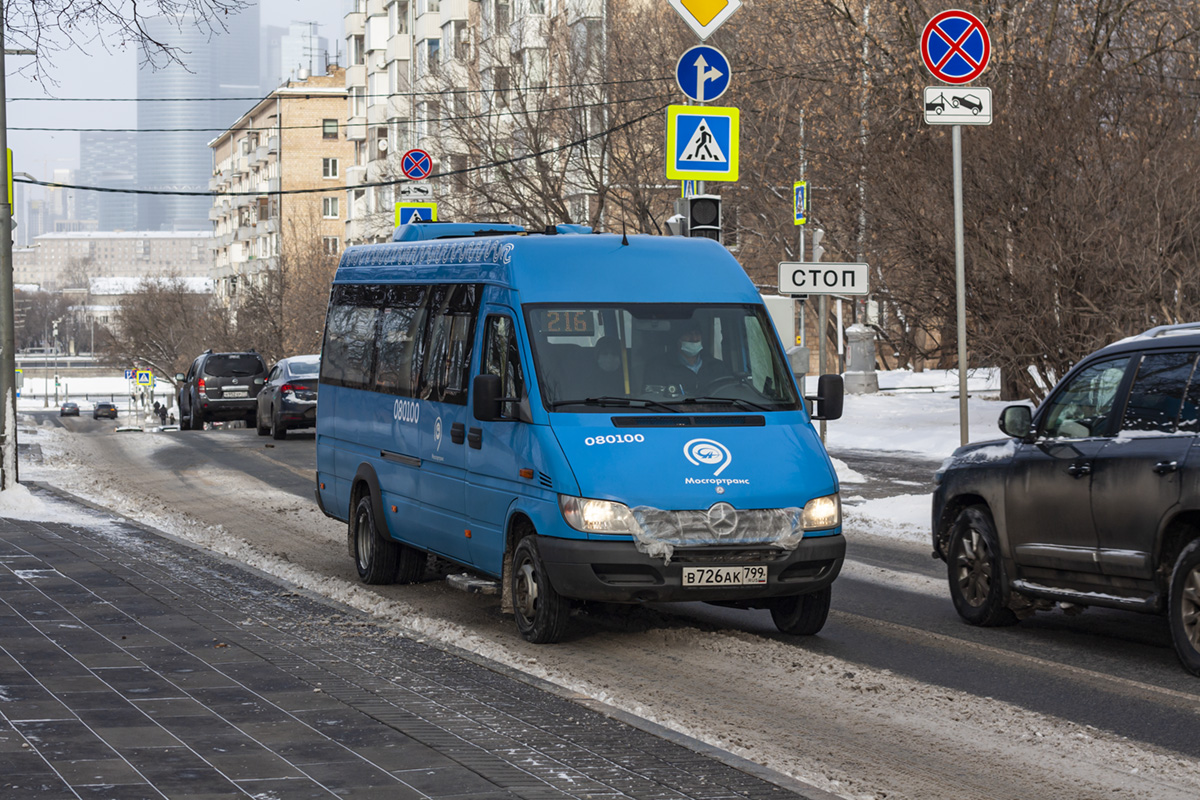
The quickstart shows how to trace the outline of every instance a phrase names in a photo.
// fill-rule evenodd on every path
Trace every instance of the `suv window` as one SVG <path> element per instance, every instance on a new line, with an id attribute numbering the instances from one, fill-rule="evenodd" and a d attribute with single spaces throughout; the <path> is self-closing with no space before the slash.
<path id="1" fill-rule="evenodd" d="M 1126 405 L 1122 429 L 1128 431 L 1140 431 L 1169 433 L 1174 432 L 1188 381 L 1192 373 L 1195 353 L 1176 352 L 1146 355 L 1142 359 Z"/>
<path id="2" fill-rule="evenodd" d="M 213 355 L 205 362 L 204 373 L 209 376 L 216 377 L 243 377 L 256 375 L 264 371 L 263 363 L 258 355 L 248 354 Z"/>
<path id="3" fill-rule="evenodd" d="M 1108 423 L 1111 417 L 1116 396 L 1129 361 L 1128 355 L 1117 358 L 1098 362 L 1087 366 L 1048 402 L 1042 425 L 1042 435 L 1060 438 L 1079 439 L 1105 435 L 1108 431 Z"/>

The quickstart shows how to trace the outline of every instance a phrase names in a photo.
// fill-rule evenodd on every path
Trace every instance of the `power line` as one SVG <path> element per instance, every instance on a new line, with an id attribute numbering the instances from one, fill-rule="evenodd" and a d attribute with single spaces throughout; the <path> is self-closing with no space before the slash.
<path id="1" fill-rule="evenodd" d="M 30 126 L 9 126 L 9 131 L 76 132 L 153 133 L 173 132 L 242 133 L 269 133 L 281 130 L 310 130 L 324 128 L 323 123 L 308 125 L 255 127 L 241 128 L 211 128 L 205 127 L 187 128 L 77 128 Z M 510 108 L 504 111 L 456 116 L 430 117 L 406 117 L 401 121 L 408 122 L 412 121 L 438 124 L 458 121 L 510 116 L 519 116 L 544 113 L 585 109 L 620 104 L 652 101 L 662 98 L 661 92 L 654 95 L 627 99 L 602 101 L 544 108 L 516 110 Z M 366 127 L 378 127 L 388 124 L 365 122 L 357 123 L 339 122 L 339 128 Z"/>
<path id="2" fill-rule="evenodd" d="M 228 197 L 276 195 L 328 194 L 332 191 L 347 191 L 362 188 L 389 186 L 411 182 L 398 180 L 381 181 L 329 188 L 242 192 L 203 192 L 168 190 L 126 189 L 69 184 L 18 177 L 13 177 L 14 182 L 56 188 L 119 194 L 171 196 L 195 196 L 217 198 Z M 448 177 L 511 164 L 577 147 L 634 125 L 662 112 L 671 103 L 666 103 L 636 118 L 570 142 L 543 150 L 511 158 L 456 170 L 431 174 L 429 178 Z"/>

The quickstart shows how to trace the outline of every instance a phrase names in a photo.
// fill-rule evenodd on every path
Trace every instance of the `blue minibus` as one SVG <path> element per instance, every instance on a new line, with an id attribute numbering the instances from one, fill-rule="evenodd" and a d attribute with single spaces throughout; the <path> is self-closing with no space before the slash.
<path id="1" fill-rule="evenodd" d="M 347 523 L 347 546 L 362 581 L 371 584 L 418 581 L 431 553 L 500 582 L 502 610 L 514 613 L 521 636 L 538 644 L 562 638 L 578 602 L 640 603 L 695 600 L 737 607 L 769 609 L 777 628 L 789 634 L 814 634 L 823 626 L 845 550 L 837 476 L 811 421 L 841 416 L 842 378 L 822 375 L 811 416 L 762 299 L 738 262 L 717 242 L 699 238 L 595 234 L 583 226 L 557 225 L 535 234 L 508 224 L 420 223 L 397 227 L 392 242 L 346 248 L 333 279 L 321 358 L 317 448 L 317 501 L 325 514 Z"/>

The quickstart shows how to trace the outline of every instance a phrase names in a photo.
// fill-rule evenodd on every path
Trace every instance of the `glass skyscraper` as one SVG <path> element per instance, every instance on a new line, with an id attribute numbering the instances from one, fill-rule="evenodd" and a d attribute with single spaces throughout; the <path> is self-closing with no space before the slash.
<path id="1" fill-rule="evenodd" d="M 252 4 L 237 15 L 222 19 L 226 30 L 189 16 L 158 16 L 147 20 L 148 36 L 178 48 L 184 65 L 172 64 L 155 69 L 147 63 L 143 52 L 138 74 L 138 127 L 141 131 L 137 147 L 137 183 L 141 188 L 167 191 L 208 192 L 213 167 L 208 143 L 254 105 L 256 100 L 220 98 L 251 98 L 259 96 L 259 8 Z M 144 230 L 212 230 L 209 218 L 210 196 L 142 195 L 138 203 L 138 228 Z"/>

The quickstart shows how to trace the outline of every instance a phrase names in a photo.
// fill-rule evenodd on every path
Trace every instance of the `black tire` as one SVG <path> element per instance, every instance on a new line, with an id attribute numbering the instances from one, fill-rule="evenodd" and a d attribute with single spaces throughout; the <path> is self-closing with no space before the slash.
<path id="1" fill-rule="evenodd" d="M 180 409 L 179 425 L 180 431 L 189 431 L 191 428 L 191 417 L 182 414 L 182 409 Z"/>
<path id="2" fill-rule="evenodd" d="M 364 583 L 374 585 L 389 584 L 395 582 L 400 547 L 398 543 L 381 535 L 376 525 L 371 494 L 367 494 L 360 498 L 350 521 L 350 535 L 354 550 L 354 560 L 359 577 Z"/>
<path id="3" fill-rule="evenodd" d="M 814 635 L 822 629 L 827 619 L 831 602 L 831 585 L 817 591 L 806 594 L 776 598 L 770 608 L 772 619 L 779 631 L 792 635 Z"/>
<path id="4" fill-rule="evenodd" d="M 565 632 L 569 621 L 571 607 L 569 601 L 558 594 L 550 584 L 540 557 L 535 535 L 528 535 L 521 539 L 514 550 L 511 580 L 511 593 L 518 630 L 527 641 L 537 644 L 546 644 L 560 641 Z"/>
<path id="5" fill-rule="evenodd" d="M 961 511 L 952 526 L 948 544 L 948 580 L 951 597 L 958 614 L 970 624 L 987 627 L 1014 625 L 1018 620 L 1015 614 L 1007 605 L 1008 589 L 999 550 L 994 522 L 989 511 L 984 506 L 971 506 Z"/>
<path id="6" fill-rule="evenodd" d="M 272 438 L 276 440 L 282 440 L 286 438 L 287 428 L 273 408 L 270 420 L 270 430 Z"/>
<path id="7" fill-rule="evenodd" d="M 260 413 L 256 407 L 255 420 L 255 425 L 256 431 L 259 436 L 265 436 L 270 433 L 270 429 L 269 425 L 263 425 L 260 420 Z"/>
<path id="8" fill-rule="evenodd" d="M 395 579 L 395 583 L 406 584 L 416 583 L 424 580 L 428 558 L 425 552 L 403 544 L 399 544 L 399 549 Z"/>
<path id="9" fill-rule="evenodd" d="M 1172 640 L 1181 665 L 1191 674 L 1200 676 L 1200 538 L 1189 543 L 1180 554 L 1173 569 L 1169 591 L 1168 616 Z"/>
<path id="10" fill-rule="evenodd" d="M 205 421 L 203 411 L 197 408 L 193 408 L 190 420 L 192 430 L 204 431 L 205 427 Z"/>

